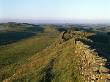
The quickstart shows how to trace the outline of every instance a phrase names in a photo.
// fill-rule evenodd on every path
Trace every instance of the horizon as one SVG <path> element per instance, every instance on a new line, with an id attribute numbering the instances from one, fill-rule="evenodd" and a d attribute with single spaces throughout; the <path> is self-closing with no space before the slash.
<path id="1" fill-rule="evenodd" d="M 54 0 L 56 1 L 50 0 L 17 0 L 10 0 L 10 2 L 7 0 L 0 0 L 0 12 L 1 10 L 0 17 L 0 22 L 17 22 L 15 21 L 22 22 L 39 23 L 39 22 L 42 23 L 75 23 L 110 23 L 110 4 L 109 6 L 110 0 L 91 0 L 72 0 L 66 1 L 68 0 Z"/>
<path id="2" fill-rule="evenodd" d="M 38 24 L 110 24 L 110 20 L 74 20 L 60 19 L 44 19 L 46 20 L 40 19 L 10 19 L 12 20 L 8 19 L 10 20 L 6 19 L 8 20 L 0 20 L 0 23 L 5 23 L 12 22 L 21 23 L 25 23 Z"/>

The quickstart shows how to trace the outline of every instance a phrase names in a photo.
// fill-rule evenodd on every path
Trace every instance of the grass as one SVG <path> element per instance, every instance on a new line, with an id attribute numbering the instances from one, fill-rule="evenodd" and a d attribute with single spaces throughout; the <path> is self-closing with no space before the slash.
<path id="1" fill-rule="evenodd" d="M 54 82 L 81 82 L 80 73 L 79 75 L 78 69 L 79 71 L 77 64 L 78 66 L 77 61 L 75 57 L 75 52 L 74 54 L 75 48 L 74 39 L 69 40 L 71 41 L 65 43 L 63 47 L 63 51 L 62 49 L 61 53 L 59 53 L 59 56 L 56 60 L 56 62 L 53 68 L 53 69 L 55 76 L 53 80 L 51 81 Z"/>
<path id="2" fill-rule="evenodd" d="M 11 32 L 5 31 L 7 32 L 0 32 L 0 45 L 3 45 L 7 44 L 19 41 L 25 38 L 25 39 L 31 37 L 35 35 L 35 33 L 29 32 L 21 32 L 17 31 L 19 32 L 13 31 L 9 31 Z"/>
<path id="3" fill-rule="evenodd" d="M 8 65 L 12 63 L 10 62 L 15 62 L 19 61 L 20 58 L 20 60 L 26 58 L 26 55 L 28 57 L 30 55 L 34 54 L 43 49 L 47 46 L 49 45 L 49 41 L 52 40 L 47 36 L 44 38 L 43 36 L 39 36 L 38 38 L 38 36 L 34 36 L 34 37 L 24 40 L 20 41 L 21 42 L 14 43 L 10 45 L 2 46 L 0 48 L 0 57 L 1 55 L 0 60 L 0 64 L 1 62 L 3 66 L 3 63 L 7 65 L 8 63 Z"/>
<path id="4" fill-rule="evenodd" d="M 77 63 L 75 59 L 74 50 L 75 49 L 74 40 L 70 40 L 61 44 L 54 45 L 54 44 L 47 48 L 43 50 L 43 51 L 36 54 L 30 58 L 23 64 L 17 67 L 14 73 L 8 78 L 6 78 L 10 81 L 8 82 L 81 82 L 80 75 L 79 75 Z"/>
<path id="5" fill-rule="evenodd" d="M 37 34 L 37 35 L 27 39 L 24 39 L 14 43 L 1 46 L 0 47 L 0 80 L 4 80 L 3 79 L 8 77 L 12 75 L 16 70 L 17 67 L 22 64 L 25 63 L 28 58 L 32 56 L 36 53 L 41 51 L 51 44 L 51 42 L 52 44 L 57 35 L 57 33 L 52 33 L 54 34 L 50 33 L 41 33 Z"/>

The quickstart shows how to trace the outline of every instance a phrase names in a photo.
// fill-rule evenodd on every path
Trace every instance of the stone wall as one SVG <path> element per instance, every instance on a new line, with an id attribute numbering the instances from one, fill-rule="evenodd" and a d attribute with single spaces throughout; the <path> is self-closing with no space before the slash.
<path id="1" fill-rule="evenodd" d="M 91 48 L 87 45 L 86 45 L 80 41 L 77 41 L 76 44 L 75 55 L 76 55 L 78 60 L 76 61 L 80 62 L 77 64 L 79 64 L 79 68 L 81 72 L 79 73 L 83 76 L 84 82 L 110 82 L 109 78 L 110 80 L 109 70 L 110 72 L 110 70 L 105 67 L 105 66 L 107 62 L 107 60 L 101 57 L 99 57 L 97 52 L 94 51 L 96 50 L 90 49 Z"/>

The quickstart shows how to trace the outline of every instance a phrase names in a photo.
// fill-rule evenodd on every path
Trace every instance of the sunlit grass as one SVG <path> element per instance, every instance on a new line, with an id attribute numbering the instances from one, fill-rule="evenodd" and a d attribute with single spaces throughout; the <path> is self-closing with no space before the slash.
<path id="1" fill-rule="evenodd" d="M 57 33 L 56 34 L 56 35 L 53 33 L 54 34 L 49 33 L 51 34 L 47 33 L 41 33 L 37 35 L 27 39 L 21 40 L 21 41 L 6 45 L 0 47 L 0 69 L 1 67 L 0 72 L 1 70 L 0 75 L 0 79 L 3 80 L 3 79 L 8 77 L 12 75 L 15 71 L 16 68 L 23 63 L 25 63 L 28 58 L 32 56 L 36 53 L 41 51 L 51 44 L 52 43 L 54 42 L 55 37 L 56 37 Z"/>
<path id="2" fill-rule="evenodd" d="M 26 82 L 81 82 L 80 76 L 78 70 L 77 62 L 74 56 L 75 56 L 74 53 L 75 46 L 74 44 L 74 40 L 70 40 L 70 41 L 65 42 L 62 44 L 57 45 L 55 46 L 54 44 L 50 46 L 50 47 L 45 50 L 45 48 L 43 51 L 36 54 L 32 57 L 27 60 L 27 62 L 21 65 L 16 68 L 16 72 L 14 73 L 14 77 L 12 74 L 9 79 L 11 80 L 9 81 L 18 82 L 23 82 L 21 81 Z"/>

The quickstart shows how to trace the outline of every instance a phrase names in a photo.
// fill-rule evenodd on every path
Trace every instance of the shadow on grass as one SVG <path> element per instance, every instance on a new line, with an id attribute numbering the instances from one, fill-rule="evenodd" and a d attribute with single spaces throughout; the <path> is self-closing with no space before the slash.
<path id="1" fill-rule="evenodd" d="M 52 71 L 55 59 L 52 59 L 49 64 L 42 72 L 44 75 L 42 79 L 43 80 L 38 81 L 41 82 L 51 82 L 54 77 L 54 75 Z"/>
<path id="2" fill-rule="evenodd" d="M 4 33 L 0 33 L 0 45 L 3 45 L 15 42 L 23 39 L 31 37 L 35 35 L 35 33 L 29 32 L 2 32 Z"/>
<path id="3" fill-rule="evenodd" d="M 106 67 L 110 69 L 110 51 L 109 38 L 107 35 L 100 35 L 96 34 L 96 35 L 89 36 L 88 38 L 92 40 L 94 42 L 90 42 L 82 41 L 85 43 L 90 46 L 91 49 L 95 49 L 95 50 L 98 54 L 99 56 L 104 58 L 107 59 Z"/>
<path id="4" fill-rule="evenodd" d="M 44 28 L 43 28 L 38 25 L 34 25 L 31 27 L 17 27 L 15 28 L 19 28 L 19 30 L 14 31 L 0 31 L 0 45 L 3 45 L 15 42 L 23 39 L 31 37 L 35 35 L 40 32 L 43 32 Z M 24 31 L 21 31 L 20 29 L 24 29 Z M 13 28 L 9 28 L 13 30 L 14 26 Z M 5 27 L 4 26 L 4 28 L 5 28 Z"/>

